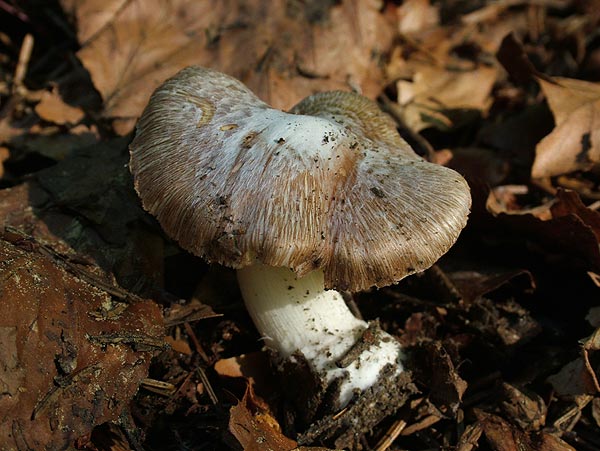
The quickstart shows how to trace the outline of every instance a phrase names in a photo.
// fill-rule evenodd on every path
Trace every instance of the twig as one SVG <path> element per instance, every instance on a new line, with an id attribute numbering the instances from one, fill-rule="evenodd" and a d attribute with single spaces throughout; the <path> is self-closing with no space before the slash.
<path id="1" fill-rule="evenodd" d="M 92 343 L 104 346 L 109 345 L 117 345 L 121 344 L 128 345 L 139 351 L 163 351 L 169 347 L 162 339 L 158 339 L 140 332 L 139 333 L 116 332 L 97 335 L 90 335 L 86 334 L 86 338 Z"/>
<path id="2" fill-rule="evenodd" d="M 332 420 L 335 421 L 342 417 L 349 409 L 349 407 L 347 406 L 340 411 L 333 415 Z"/>
<path id="3" fill-rule="evenodd" d="M 406 436 L 410 435 L 421 430 L 425 429 L 434 424 L 438 422 L 442 419 L 440 416 L 432 414 L 415 423 L 414 423 L 409 426 L 404 428 L 400 433 L 401 435 Z"/>
<path id="4" fill-rule="evenodd" d="M 596 210 L 600 209 L 600 200 L 598 200 L 589 205 L 588 206 L 587 208 L 591 210 Z"/>
<path id="5" fill-rule="evenodd" d="M 151 392 L 164 396 L 168 397 L 173 395 L 177 391 L 177 387 L 170 383 L 150 378 L 146 378 L 141 381 L 140 386 Z"/>
<path id="6" fill-rule="evenodd" d="M 22 87 L 25 76 L 27 71 L 33 48 L 34 43 L 34 39 L 31 34 L 27 34 L 24 38 L 21 47 L 18 60 L 13 79 L 13 92 Z"/>
<path id="7" fill-rule="evenodd" d="M 185 322 L 184 327 L 186 331 L 193 343 L 196 350 L 201 357 L 204 361 L 204 362 L 208 364 L 209 363 L 209 359 L 201 344 L 200 343 L 195 334 L 189 323 Z"/>
<path id="8" fill-rule="evenodd" d="M 219 401 L 213 389 L 203 368 L 199 366 L 197 369 L 197 371 L 205 387 L 206 388 L 210 398 L 214 405 L 218 405 Z"/>
<path id="9" fill-rule="evenodd" d="M 46 393 L 36 404 L 33 409 L 31 416 L 31 421 L 36 420 L 38 414 L 44 410 L 53 401 L 57 399 L 60 393 L 64 392 L 67 387 L 78 382 L 83 378 L 95 372 L 100 367 L 100 363 L 98 363 L 85 367 L 78 371 L 61 378 L 60 383 L 53 385 Z"/>
<path id="10" fill-rule="evenodd" d="M 3 10 L 9 14 L 14 16 L 21 20 L 23 22 L 27 22 L 25 23 L 31 22 L 29 18 L 24 12 L 3 0 L 0 0 L 0 10 Z"/>
<path id="11" fill-rule="evenodd" d="M 404 420 L 397 420 L 388 430 L 382 438 L 377 444 L 374 451 L 385 451 L 389 448 L 404 429 L 407 424 Z"/>

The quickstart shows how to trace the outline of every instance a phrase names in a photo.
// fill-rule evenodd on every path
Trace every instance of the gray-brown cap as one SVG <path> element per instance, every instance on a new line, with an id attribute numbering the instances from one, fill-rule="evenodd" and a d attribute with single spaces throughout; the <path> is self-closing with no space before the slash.
<path id="1" fill-rule="evenodd" d="M 317 268 L 324 270 L 326 287 L 358 291 L 373 286 L 385 286 L 430 266 L 453 245 L 466 223 L 471 201 L 468 185 L 460 175 L 450 169 L 427 162 L 415 154 L 396 131 L 393 121 L 370 100 L 356 94 L 336 91 L 316 94 L 303 100 L 288 113 L 273 109 L 259 99 L 238 80 L 213 70 L 189 66 L 167 81 L 154 92 L 138 123 L 135 138 L 130 147 L 131 156 L 130 167 L 144 208 L 157 217 L 164 230 L 185 249 L 210 261 L 239 269 L 258 260 L 266 265 L 288 267 L 301 276 Z"/>

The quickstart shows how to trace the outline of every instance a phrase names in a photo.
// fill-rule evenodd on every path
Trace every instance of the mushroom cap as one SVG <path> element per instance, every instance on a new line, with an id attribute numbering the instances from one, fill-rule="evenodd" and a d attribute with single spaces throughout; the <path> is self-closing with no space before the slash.
<path id="1" fill-rule="evenodd" d="M 258 261 L 271 266 L 289 267 L 300 277 L 319 267 L 324 271 L 326 287 L 356 291 L 375 286 L 386 286 L 430 266 L 453 245 L 467 220 L 471 201 L 468 185 L 459 174 L 448 168 L 430 163 L 417 156 L 399 135 L 392 120 L 372 101 L 354 93 L 336 91 L 316 94 L 303 100 L 288 113 L 270 108 L 239 81 L 222 73 L 199 67 L 188 67 L 169 79 L 154 92 L 137 125 L 136 135 L 130 147 L 130 167 L 138 193 L 146 210 L 155 215 L 166 233 L 187 250 L 208 260 L 239 269 Z"/>

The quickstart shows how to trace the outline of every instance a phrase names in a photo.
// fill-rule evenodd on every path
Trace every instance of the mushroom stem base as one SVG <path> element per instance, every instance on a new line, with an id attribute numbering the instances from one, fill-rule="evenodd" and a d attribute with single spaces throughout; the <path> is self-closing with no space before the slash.
<path id="1" fill-rule="evenodd" d="M 302 415 L 311 413 L 299 406 L 295 406 L 296 417 L 295 426 L 300 427 L 303 432 L 296 437 L 299 445 L 307 445 L 315 443 L 324 443 L 336 449 L 363 449 L 359 441 L 361 436 L 368 433 L 383 420 L 392 415 L 406 403 L 408 399 L 418 391 L 412 382 L 411 372 L 406 371 L 398 372 L 392 366 L 388 366 L 380 372 L 380 377 L 377 383 L 362 392 L 343 410 L 333 409 L 327 403 L 328 391 L 324 392 L 321 404 L 315 416 L 306 418 Z M 293 373 L 284 370 L 282 381 L 289 389 L 287 394 L 292 402 L 300 403 L 307 394 L 301 393 L 302 385 L 301 381 L 306 379 L 304 374 L 298 373 L 298 378 L 293 377 Z"/>
<path id="2" fill-rule="evenodd" d="M 394 377 L 402 372 L 402 351 L 398 342 L 375 323 L 370 324 L 354 317 L 337 291 L 325 290 L 323 271 L 314 271 L 299 279 L 290 269 L 269 267 L 261 264 L 255 264 L 237 271 L 240 288 L 250 315 L 268 347 L 277 352 L 278 358 L 285 366 L 296 365 L 311 374 L 311 379 L 317 401 L 308 401 L 309 410 L 320 410 L 325 398 L 330 412 L 343 408 L 354 398 L 364 391 L 381 382 L 383 372 Z"/>

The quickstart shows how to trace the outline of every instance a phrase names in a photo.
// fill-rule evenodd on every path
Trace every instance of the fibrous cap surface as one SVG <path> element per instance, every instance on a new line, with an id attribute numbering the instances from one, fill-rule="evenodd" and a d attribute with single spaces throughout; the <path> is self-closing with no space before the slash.
<path id="1" fill-rule="evenodd" d="M 450 169 L 423 161 L 399 136 L 390 118 L 380 111 L 375 103 L 357 94 L 336 91 L 309 96 L 287 113 L 270 108 L 237 80 L 211 69 L 188 67 L 156 89 L 138 124 L 135 138 L 130 147 L 131 155 L 130 167 L 144 207 L 158 219 L 163 229 L 185 249 L 210 261 L 239 269 L 258 260 L 267 265 L 289 267 L 301 276 L 316 268 L 323 268 L 327 288 L 357 290 L 394 283 L 407 275 L 427 268 L 452 246 L 466 222 L 470 205 L 469 188 L 462 177 Z"/>

